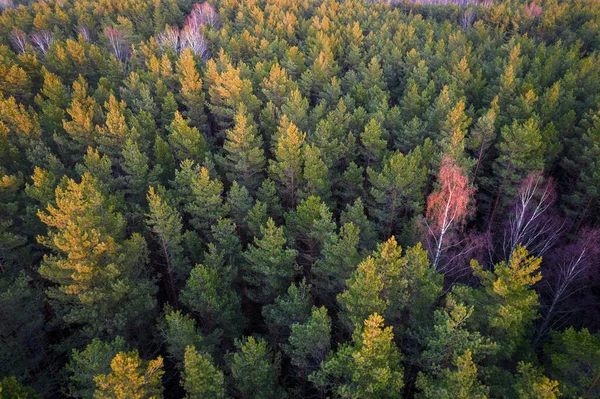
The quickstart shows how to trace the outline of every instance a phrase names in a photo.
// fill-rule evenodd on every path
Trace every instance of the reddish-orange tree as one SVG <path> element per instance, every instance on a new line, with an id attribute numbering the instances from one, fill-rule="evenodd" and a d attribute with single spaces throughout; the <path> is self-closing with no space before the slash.
<path id="1" fill-rule="evenodd" d="M 475 190 L 470 183 L 466 173 L 451 156 L 444 156 L 438 175 L 438 184 L 439 188 L 430 195 L 427 202 L 428 236 L 430 244 L 430 253 L 432 257 L 432 263 L 436 270 L 444 271 L 446 267 L 441 265 L 443 254 L 452 246 L 447 243 L 449 234 L 455 227 L 463 225 L 467 216 L 472 212 L 471 199 Z"/>

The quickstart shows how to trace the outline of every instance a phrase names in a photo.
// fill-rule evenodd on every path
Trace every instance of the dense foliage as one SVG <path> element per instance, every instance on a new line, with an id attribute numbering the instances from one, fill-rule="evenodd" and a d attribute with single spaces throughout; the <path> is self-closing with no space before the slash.
<path id="1" fill-rule="evenodd" d="M 597 266 L 600 261 L 600 8 L 596 0 L 516 0 L 438 4 L 357 0 L 224 0 L 196 3 L 191 0 L 0 0 L 0 398 L 74 397 L 81 398 L 513 398 L 600 397 L 600 283 Z"/>

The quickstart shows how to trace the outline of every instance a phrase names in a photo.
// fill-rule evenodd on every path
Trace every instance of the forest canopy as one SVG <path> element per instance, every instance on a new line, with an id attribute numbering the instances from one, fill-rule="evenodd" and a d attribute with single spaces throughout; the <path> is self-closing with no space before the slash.
<path id="1" fill-rule="evenodd" d="M 309 398 L 530 398 L 600 398 L 600 7 L 596 0 L 381 1 L 347 0 L 0 0 L 0 398 L 229 398 L 252 399 Z"/>

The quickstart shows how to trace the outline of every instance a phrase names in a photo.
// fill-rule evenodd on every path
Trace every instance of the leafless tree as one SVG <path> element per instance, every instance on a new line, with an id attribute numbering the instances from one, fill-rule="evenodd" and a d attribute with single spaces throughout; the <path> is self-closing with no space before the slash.
<path id="1" fill-rule="evenodd" d="M 193 29 L 191 26 L 187 25 L 180 31 L 180 50 L 182 51 L 185 49 L 189 48 L 197 54 L 205 63 L 210 57 L 210 53 L 208 48 L 208 44 L 203 34 L 199 30 Z"/>
<path id="2" fill-rule="evenodd" d="M 0 11 L 10 8 L 14 7 L 14 1 L 12 0 L 0 0 Z"/>
<path id="3" fill-rule="evenodd" d="M 158 34 L 156 38 L 158 44 L 163 50 L 170 49 L 175 53 L 179 53 L 180 49 L 180 30 L 176 27 L 171 27 L 167 25 L 164 31 Z"/>
<path id="4" fill-rule="evenodd" d="M 129 54 L 129 40 L 127 36 L 121 29 L 111 26 L 107 26 L 104 32 L 110 46 L 111 50 L 117 59 L 122 61 L 126 59 Z"/>
<path id="5" fill-rule="evenodd" d="M 546 334 L 553 326 L 552 322 L 560 304 L 560 303 L 580 290 L 586 285 L 582 283 L 583 278 L 593 272 L 593 270 L 598 264 L 598 255 L 600 251 L 599 245 L 600 241 L 600 232 L 587 230 L 581 233 L 578 240 L 564 248 L 561 248 L 559 253 L 554 254 L 553 259 L 558 259 L 552 270 L 554 271 L 547 280 L 551 281 L 548 285 L 550 295 L 544 316 L 534 341 L 534 345 L 538 345 Z"/>
<path id="6" fill-rule="evenodd" d="M 52 34 L 47 30 L 40 30 L 42 31 L 31 33 L 31 41 L 39 50 L 43 55 L 47 52 L 53 40 Z"/>
<path id="7" fill-rule="evenodd" d="M 461 17 L 460 22 L 461 28 L 465 31 L 469 29 L 472 25 L 474 21 L 475 17 L 475 16 L 474 12 L 472 8 L 467 8 L 463 13 Z"/>
<path id="8" fill-rule="evenodd" d="M 26 47 L 28 43 L 26 34 L 22 31 L 15 28 L 14 27 L 10 35 L 10 38 L 16 52 L 18 53 L 22 53 L 26 51 Z"/>
<path id="9" fill-rule="evenodd" d="M 537 256 L 541 256 L 553 246 L 564 230 L 564 222 L 559 221 L 556 217 L 552 217 L 549 212 L 556 199 L 554 187 L 552 180 L 545 182 L 542 173 L 535 173 L 528 176 L 522 183 L 512 207 L 505 226 L 502 245 L 504 259 L 509 260 L 512 253 L 519 244 L 527 248 L 530 254 Z"/>
<path id="10" fill-rule="evenodd" d="M 187 19 L 186 24 L 196 30 L 201 26 L 210 25 L 215 29 L 219 29 L 221 25 L 220 19 L 214 7 L 207 2 L 197 3 L 194 6 Z"/>
<path id="11" fill-rule="evenodd" d="M 80 25 L 76 28 L 77 33 L 83 37 L 86 41 L 91 42 L 91 35 L 88 28 L 84 26 Z"/>

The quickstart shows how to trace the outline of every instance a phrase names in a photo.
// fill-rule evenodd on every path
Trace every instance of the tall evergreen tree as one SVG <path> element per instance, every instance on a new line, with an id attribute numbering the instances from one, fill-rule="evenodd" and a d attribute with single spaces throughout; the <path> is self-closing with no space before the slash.
<path id="1" fill-rule="evenodd" d="M 297 127 L 284 116 L 281 121 L 276 144 L 275 159 L 271 160 L 269 166 L 269 172 L 272 178 L 277 182 L 289 208 L 295 207 L 298 199 L 297 191 L 302 186 L 302 171 L 303 159 L 301 150 L 305 138 L 305 134 L 299 131 Z"/>
<path id="2" fill-rule="evenodd" d="M 249 285 L 247 294 L 253 300 L 263 304 L 272 302 L 275 298 L 286 290 L 296 273 L 295 260 L 297 253 L 294 249 L 285 248 L 286 240 L 283 227 L 277 227 L 270 217 L 267 224 L 261 228 L 261 238 L 255 238 L 254 242 L 244 254 L 247 265 L 247 270 L 244 277 Z"/>
<path id="3" fill-rule="evenodd" d="M 192 399 L 213 398 L 218 399 L 225 398 L 224 381 L 223 373 L 215 367 L 209 355 L 200 353 L 192 346 L 187 346 L 185 353 L 185 365 L 183 373 L 182 385 L 187 393 L 186 399 Z"/>
<path id="4" fill-rule="evenodd" d="M 69 325 L 83 325 L 83 334 L 91 336 L 121 333 L 132 327 L 135 321 L 140 322 L 142 316 L 154 307 L 152 296 L 157 289 L 143 271 L 147 260 L 147 250 L 145 240 L 138 234 L 133 234 L 130 239 L 125 239 L 125 225 L 123 217 L 115 211 L 110 198 L 106 198 L 97 188 L 97 181 L 88 174 L 84 174 L 80 183 L 68 179 L 65 187 L 56 188 L 56 202 L 47 206 L 47 210 L 38 214 L 43 223 L 48 226 L 48 234 L 37 239 L 55 253 L 45 256 L 39 271 L 42 277 L 54 283 L 46 292 L 58 316 Z"/>
<path id="5" fill-rule="evenodd" d="M 351 343 L 342 345 L 323 363 L 320 371 L 312 375 L 311 379 L 318 385 L 327 386 L 338 396 L 356 398 L 362 397 L 395 398 L 400 396 L 404 385 L 403 378 L 404 371 L 401 364 L 401 355 L 393 340 L 392 328 L 383 326 L 384 319 L 379 314 L 375 313 L 364 321 L 364 327 L 357 326 Z"/>
<path id="6" fill-rule="evenodd" d="M 226 138 L 223 147 L 225 154 L 223 161 L 223 165 L 227 172 L 227 176 L 230 181 L 236 181 L 247 188 L 250 192 L 254 192 L 260 184 L 265 162 L 262 138 L 257 132 L 254 124 L 251 118 L 247 114 L 243 106 L 236 114 L 234 127 L 226 131 Z"/>
<path id="7" fill-rule="evenodd" d="M 115 356 L 111 362 L 111 374 L 102 374 L 95 377 L 96 385 L 96 390 L 94 393 L 94 399 L 132 399 L 155 398 L 162 398 L 163 389 L 161 379 L 164 372 L 162 369 L 163 365 L 163 359 L 159 357 L 148 362 L 143 362 L 140 358 L 138 352 L 120 352 Z"/>
<path id="8" fill-rule="evenodd" d="M 378 226 L 385 237 L 389 237 L 400 228 L 399 221 L 416 214 L 421 210 L 424 202 L 423 193 L 426 180 L 426 171 L 422 164 L 421 150 L 418 148 L 406 156 L 397 151 L 385 163 L 381 172 L 377 172 L 371 168 L 367 170 L 372 187 L 370 191 L 374 202 L 371 211 L 379 222 Z"/>

